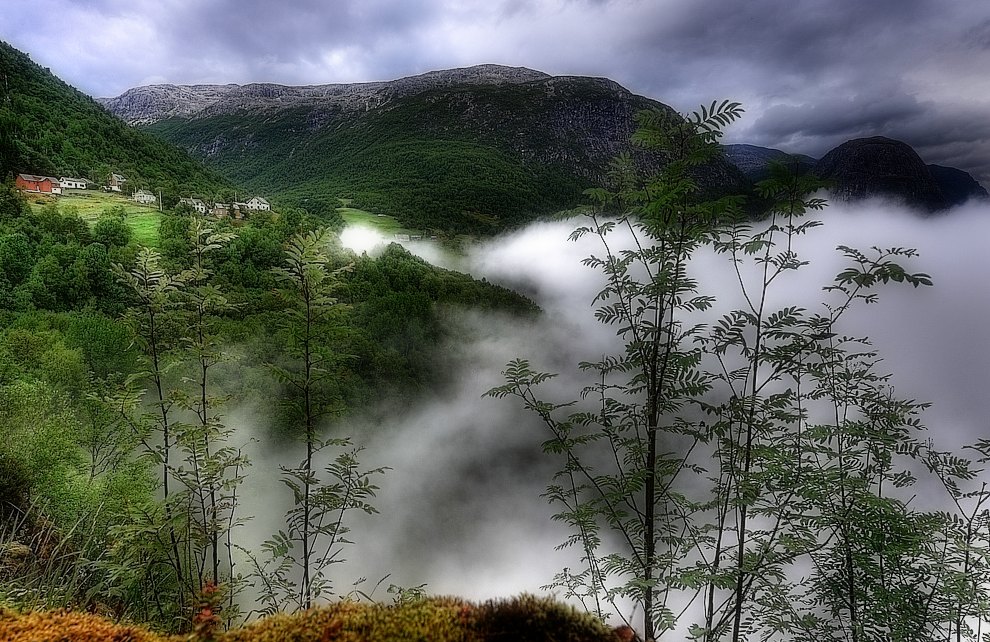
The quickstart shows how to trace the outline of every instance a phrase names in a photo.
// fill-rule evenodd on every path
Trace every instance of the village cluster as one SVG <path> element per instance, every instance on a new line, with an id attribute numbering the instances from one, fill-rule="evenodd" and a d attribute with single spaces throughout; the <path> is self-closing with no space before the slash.
<path id="1" fill-rule="evenodd" d="M 198 198 L 180 198 L 178 203 L 187 205 L 200 214 L 210 214 L 217 217 L 231 217 L 239 220 L 247 213 L 253 211 L 271 211 L 270 203 L 262 197 L 256 196 L 247 201 L 227 203 L 216 202 L 210 205 Z M 63 190 L 76 189 L 82 190 L 91 189 L 95 185 L 92 181 L 82 178 L 62 177 L 58 178 L 47 176 L 24 174 L 18 174 L 15 179 L 15 186 L 25 192 L 61 195 Z M 110 173 L 103 187 L 103 191 L 123 193 L 127 179 L 120 174 Z M 158 197 L 146 190 L 138 189 L 131 194 L 131 199 L 136 202 L 148 205 L 158 204 Z"/>

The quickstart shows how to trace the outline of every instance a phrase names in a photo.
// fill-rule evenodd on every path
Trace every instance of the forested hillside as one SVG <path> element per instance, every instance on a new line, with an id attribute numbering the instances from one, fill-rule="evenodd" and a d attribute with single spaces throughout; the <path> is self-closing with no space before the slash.
<path id="1" fill-rule="evenodd" d="M 252 407 L 252 429 L 269 446 L 316 438 L 312 430 L 386 395 L 398 402 L 446 385 L 443 318 L 449 310 L 466 308 L 534 313 L 535 305 L 511 291 L 432 266 L 393 244 L 377 259 L 340 249 L 332 233 L 317 231 L 319 222 L 300 210 L 256 214 L 250 222 L 210 221 L 180 213 L 163 216 L 158 249 L 137 246 L 121 213 L 111 210 L 93 226 L 55 204 L 32 211 L 14 189 L 2 187 L 0 202 L 0 425 L 0 603 L 28 608 L 72 606 L 144 621 L 169 631 L 189 626 L 187 604 L 206 581 L 229 582 L 231 530 L 238 520 L 236 490 L 249 463 L 238 454 L 245 444 L 240 425 L 224 418 L 234 407 Z M 306 309 L 291 279 L 293 248 L 308 246 L 306 279 L 321 273 L 320 315 L 299 319 Z M 326 441 L 340 465 L 341 484 L 361 473 L 345 435 Z M 317 364 L 303 391 L 294 384 L 304 354 Z M 360 508 L 355 498 L 322 506 L 326 514 Z M 144 537 L 148 531 L 175 537 L 174 544 Z M 289 473 L 275 469 L 260 472 L 274 479 Z M 305 326 L 307 351 L 299 346 Z"/>
<path id="2" fill-rule="evenodd" d="M 548 77 L 504 84 L 464 84 L 435 88 L 398 96 L 367 110 L 344 109 L 328 97 L 325 101 L 285 107 L 255 99 L 239 109 L 235 98 L 190 116 L 177 116 L 143 127 L 184 148 L 231 179 L 258 191 L 296 202 L 322 194 L 352 199 L 357 207 L 394 216 L 413 228 L 481 234 L 494 233 L 581 203 L 583 190 L 600 184 L 614 155 L 634 150 L 629 141 L 637 111 L 653 108 L 672 114 L 669 107 L 630 92 L 606 79 L 578 77 Z M 746 180 L 726 161 L 717 158 L 707 169 L 706 185 L 737 190 Z"/>
<path id="3" fill-rule="evenodd" d="M 217 173 L 207 169 L 176 147 L 128 126 L 105 111 L 97 102 L 61 81 L 49 71 L 32 62 L 29 56 L 0 41 L 0 179 L 19 173 L 87 178 L 98 185 L 104 184 L 109 172 L 125 175 L 130 189 L 146 188 L 176 198 L 180 195 L 196 194 L 213 194 L 232 185 Z"/>

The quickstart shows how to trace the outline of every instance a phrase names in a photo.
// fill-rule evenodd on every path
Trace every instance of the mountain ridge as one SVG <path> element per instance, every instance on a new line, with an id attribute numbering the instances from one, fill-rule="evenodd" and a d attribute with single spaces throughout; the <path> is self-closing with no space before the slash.
<path id="1" fill-rule="evenodd" d="M 118 96 L 95 100 L 130 125 L 147 125 L 176 116 L 189 117 L 232 113 L 244 109 L 256 108 L 261 111 L 299 106 L 323 106 L 338 107 L 346 111 L 364 111 L 381 106 L 396 98 L 432 89 L 464 84 L 487 85 L 510 84 L 552 78 L 549 74 L 522 67 L 486 64 L 467 67 L 432 71 L 388 81 L 302 85 L 287 85 L 272 83 L 175 85 L 171 84 L 146 85 L 129 89 Z"/>
<path id="2" fill-rule="evenodd" d="M 634 94 L 610 79 L 579 76 L 552 76 L 528 69 L 490 65 L 432 72 L 386 84 L 299 88 L 249 86 L 249 100 L 217 99 L 218 87 L 244 92 L 240 86 L 204 86 L 195 91 L 206 98 L 184 108 L 185 115 L 168 116 L 172 105 L 146 105 L 161 89 L 134 92 L 114 106 L 124 118 L 148 122 L 140 127 L 174 143 L 250 190 L 298 203 L 329 197 L 344 198 L 365 209 L 395 216 L 410 227 L 452 232 L 493 233 L 584 202 L 583 190 L 602 183 L 615 155 L 633 153 L 648 169 L 660 166 L 660 157 L 630 144 L 637 112 L 651 109 L 676 114 L 668 105 Z M 746 179 L 728 162 L 721 159 L 700 171 L 699 180 L 708 187 L 742 186 Z"/>
<path id="3" fill-rule="evenodd" d="M 102 103 L 117 115 L 181 147 L 227 177 L 258 191 L 301 201 L 328 195 L 350 199 L 362 207 L 395 216 L 414 227 L 488 233 L 581 203 L 584 189 L 604 182 L 610 161 L 619 153 L 632 153 L 647 170 L 656 169 L 663 160 L 629 144 L 637 111 L 652 109 L 675 113 L 668 105 L 633 93 L 610 79 L 580 76 L 554 76 L 524 67 L 482 65 L 430 72 L 391 81 L 297 86 L 257 83 L 242 85 L 158 85 L 135 88 Z M 770 161 L 794 163 L 798 171 L 823 170 L 833 182 L 836 199 L 881 195 L 897 197 L 932 212 L 987 193 L 970 175 L 956 168 L 927 168 L 907 144 L 896 153 L 896 180 L 888 170 L 869 170 L 870 162 L 881 163 L 890 146 L 875 146 L 875 155 L 857 159 L 847 152 L 836 166 L 806 156 L 744 144 L 723 146 L 727 158 L 704 169 L 697 178 L 707 190 L 741 190 L 766 177 Z M 915 189 L 912 180 L 926 185 Z"/>

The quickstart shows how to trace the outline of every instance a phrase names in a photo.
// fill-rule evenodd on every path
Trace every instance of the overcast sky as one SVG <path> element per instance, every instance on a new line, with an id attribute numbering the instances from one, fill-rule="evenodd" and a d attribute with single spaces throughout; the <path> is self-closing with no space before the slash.
<path id="1" fill-rule="evenodd" d="M 633 91 L 686 111 L 713 99 L 730 98 L 744 103 L 749 116 L 729 133 L 728 142 L 745 142 L 819 156 L 846 139 L 882 134 L 913 144 L 926 162 L 958 166 L 990 185 L 990 4 L 984 0 L 109 0 L 4 0 L 0 36 L 77 88 L 94 96 L 115 96 L 133 86 L 155 83 L 263 83 L 306 84 L 387 80 L 437 69 L 492 63 L 529 67 L 553 74 L 608 76 Z"/>

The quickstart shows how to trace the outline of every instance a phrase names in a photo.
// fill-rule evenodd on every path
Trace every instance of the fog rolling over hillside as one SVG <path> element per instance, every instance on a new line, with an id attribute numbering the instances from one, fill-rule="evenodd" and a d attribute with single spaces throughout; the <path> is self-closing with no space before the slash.
<path id="1" fill-rule="evenodd" d="M 592 315 L 592 300 L 601 282 L 595 272 L 581 265 L 581 258 L 600 249 L 592 237 L 575 244 L 566 239 L 575 221 L 538 224 L 478 246 L 467 259 L 473 275 L 520 288 L 533 295 L 547 313 L 536 322 L 463 313 L 454 318 L 456 340 L 443 348 L 455 357 L 454 385 L 425 401 L 389 410 L 386 430 L 354 419 L 343 431 L 366 436 L 362 463 L 390 466 L 375 504 L 381 513 L 354 521 L 344 563 L 335 573 L 338 591 L 347 591 L 349 582 L 364 576 L 363 591 L 388 574 L 376 595 L 381 600 L 389 583 L 411 588 L 425 583 L 429 593 L 481 598 L 541 590 L 561 568 L 578 564 L 578 550 L 554 551 L 568 534 L 562 525 L 549 519 L 555 510 L 540 495 L 561 463 L 541 453 L 539 444 L 549 437 L 543 425 L 515 401 L 483 398 L 484 391 L 503 382 L 500 372 L 511 358 L 528 357 L 536 369 L 562 373 L 546 387 L 547 397 L 573 399 L 587 382 L 576 365 L 618 348 L 613 329 L 599 325 Z M 958 208 L 945 216 L 924 218 L 879 201 L 833 205 L 818 215 L 825 224 L 801 239 L 796 249 L 810 264 L 779 288 L 773 305 L 803 305 L 814 312 L 826 296 L 820 291 L 844 265 L 834 247 L 917 247 L 921 256 L 907 264 L 909 271 L 930 273 L 935 287 L 915 289 L 898 283 L 880 289 L 880 302 L 860 308 L 844 320 L 844 332 L 869 336 L 884 359 L 880 370 L 892 372 L 897 395 L 934 403 L 923 419 L 937 448 L 955 448 L 989 434 L 990 398 L 985 392 L 990 363 L 990 344 L 984 337 L 990 305 L 984 282 L 990 263 L 982 241 L 990 235 L 990 209 L 984 205 Z M 692 265 L 702 292 L 717 295 L 716 315 L 739 303 L 726 258 L 702 252 Z M 246 508 L 247 513 L 280 515 L 280 511 Z M 918 494 L 938 497 L 937 489 L 917 489 Z"/>

